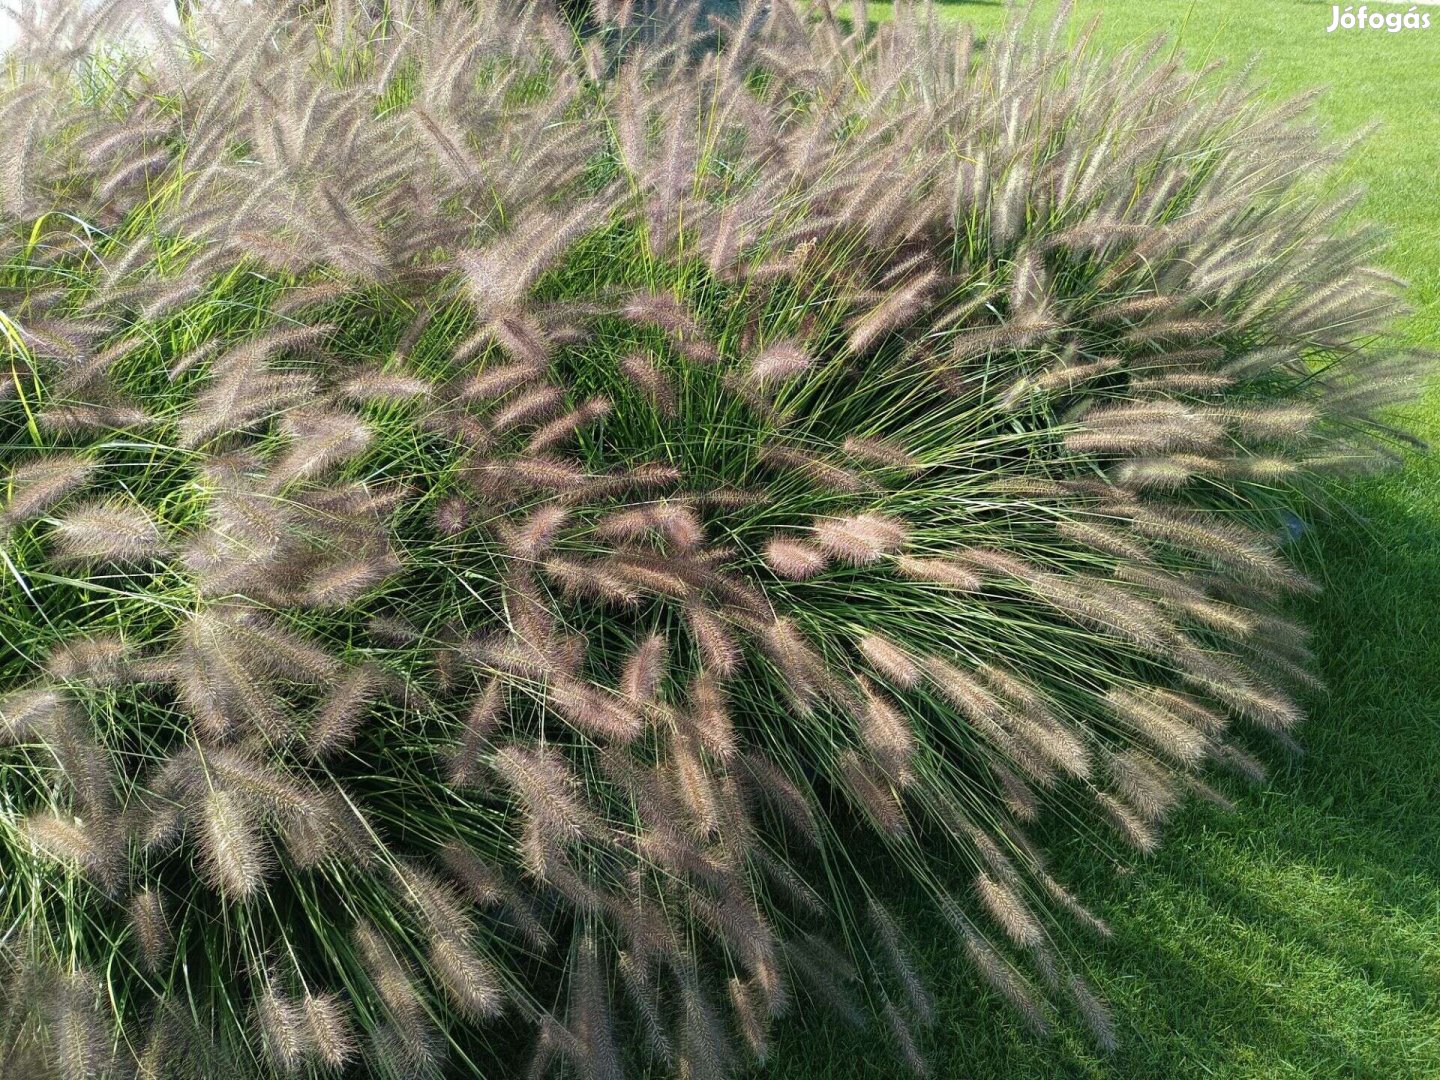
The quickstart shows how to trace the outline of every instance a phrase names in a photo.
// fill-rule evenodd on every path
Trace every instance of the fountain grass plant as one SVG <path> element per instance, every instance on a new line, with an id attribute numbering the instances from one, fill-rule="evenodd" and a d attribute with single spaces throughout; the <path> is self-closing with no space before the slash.
<path id="1" fill-rule="evenodd" d="M 1397 283 L 1366 265 L 1378 241 L 1311 183 L 1333 154 L 1304 122 L 1304 102 L 1272 108 L 1240 81 L 1187 71 L 1152 47 L 1109 56 L 1019 21 L 983 50 L 920 6 L 870 35 L 821 8 L 757 5 L 716 32 L 685 9 L 593 9 L 585 37 L 546 6 L 432 1 L 197 6 L 177 32 L 140 5 L 41 5 L 7 65 L 3 206 L 4 437 L 0 866 L 8 977 L 1 1057 L 7 1076 L 474 1076 L 524 1050 L 532 1074 L 724 1076 L 765 1055 L 770 1026 L 809 1002 L 885 1027 L 898 1055 L 925 1071 L 916 1036 L 934 1012 L 888 901 L 917 889 L 932 899 L 979 970 L 1039 1032 L 1068 1013 L 1110 1045 L 1112 1021 L 1081 973 L 1077 937 L 1107 930 L 1050 871 L 1026 827 L 1043 818 L 1151 851 L 1167 813 L 1218 767 L 1260 777 L 1259 745 L 1292 742 L 1308 653 L 1283 601 L 1311 584 L 1287 563 L 1283 541 L 1317 474 L 1384 463 L 1402 437 L 1378 417 L 1425 361 L 1391 338 Z"/>

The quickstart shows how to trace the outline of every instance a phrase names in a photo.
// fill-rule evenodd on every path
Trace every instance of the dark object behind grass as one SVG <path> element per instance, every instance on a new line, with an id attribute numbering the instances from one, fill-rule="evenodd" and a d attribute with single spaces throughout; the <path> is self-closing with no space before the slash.
<path id="1" fill-rule="evenodd" d="M 1021 831 L 1044 811 L 1150 851 L 1163 818 L 1213 764 L 1259 775 L 1246 746 L 1264 734 L 1288 742 L 1306 669 L 1304 634 L 1275 610 L 1304 580 L 1277 547 L 1310 473 L 1383 461 L 1392 437 L 1373 414 L 1407 390 L 1415 360 L 1385 337 L 1399 306 L 1391 280 L 1362 266 L 1375 241 L 1307 194 L 1318 144 L 1299 116 L 1141 53 L 1101 58 L 1017 27 L 973 59 L 968 39 L 917 11 L 866 43 L 778 4 L 697 65 L 694 23 L 676 11 L 640 47 L 617 21 L 582 41 L 546 10 L 422 4 L 366 13 L 263 5 L 195 16 L 188 42 L 92 51 L 87 26 L 59 23 L 14 57 L 6 167 L 5 638 L 1 839 L 11 963 L 5 1068 L 65 1075 L 294 1074 L 347 1067 L 394 1077 L 477 1071 L 523 1026 L 538 1069 L 614 1077 L 643 1054 L 689 1076 L 723 1075 L 765 1052 L 768 1026 L 803 1000 L 882 1020 L 904 1058 L 933 1011 L 886 901 L 915 888 L 929 895 L 980 972 L 1040 1031 L 1061 1007 L 1112 1041 L 1106 1009 L 1073 968 L 1072 925 L 1104 933 Z"/>

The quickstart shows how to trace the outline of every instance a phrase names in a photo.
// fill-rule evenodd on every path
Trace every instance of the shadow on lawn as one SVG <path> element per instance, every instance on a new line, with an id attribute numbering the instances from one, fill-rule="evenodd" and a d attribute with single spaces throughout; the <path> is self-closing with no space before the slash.
<path id="1" fill-rule="evenodd" d="M 1432 459 L 1343 495 L 1346 508 L 1319 526 L 1315 566 L 1328 582 L 1325 593 L 1299 613 L 1313 628 L 1321 673 L 1331 687 L 1302 733 L 1310 753 L 1289 763 L 1269 752 L 1278 774 L 1260 790 L 1235 791 L 1237 814 L 1193 806 L 1173 823 L 1160 854 L 1148 862 L 1112 862 L 1071 843 L 1058 851 L 1057 866 L 1115 927 L 1110 943 L 1074 942 L 1089 954 L 1093 979 L 1114 1005 L 1120 1049 L 1108 1059 L 1094 1052 L 1069 1015 L 1048 1040 L 1032 1038 L 974 978 L 942 924 L 915 905 L 910 922 L 939 1000 L 939 1025 L 926 1041 L 934 1076 L 941 1078 L 1160 1077 L 1440 1077 L 1440 729 L 1440 506 L 1426 506 L 1440 490 L 1440 466 Z M 779 1080 L 906 1077 L 887 1038 L 878 1032 L 858 1036 L 818 1017 L 787 1031 L 765 1076 Z"/>

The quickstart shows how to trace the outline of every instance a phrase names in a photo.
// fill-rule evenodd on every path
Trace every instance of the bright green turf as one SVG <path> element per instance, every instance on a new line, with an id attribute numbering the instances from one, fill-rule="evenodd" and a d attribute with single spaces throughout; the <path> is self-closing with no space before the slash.
<path id="1" fill-rule="evenodd" d="M 1305 758 L 1286 763 L 1272 753 L 1277 775 L 1259 791 L 1235 791 L 1236 815 L 1197 806 L 1174 821 L 1161 854 L 1145 863 L 1103 865 L 1078 847 L 1061 859 L 1061 869 L 1115 926 L 1114 941 L 1090 948 L 1096 980 L 1115 1006 L 1121 1049 L 1108 1060 L 1094 1055 L 1078 1032 L 1063 1028 L 1047 1042 L 1026 1035 L 993 994 L 983 993 L 937 922 L 914 916 L 940 999 L 940 1023 L 927 1045 L 939 1078 L 1251 1078 L 1372 1077 L 1383 1080 L 1440 1078 L 1440 457 L 1429 457 L 1393 474 L 1344 488 L 1337 513 L 1317 530 L 1309 561 L 1328 589 L 1299 613 L 1316 629 L 1316 646 L 1330 694 L 1313 704 Z M 1193 61 L 1221 56 L 1237 64 L 1259 54 L 1259 72 L 1279 96 L 1326 86 L 1317 114 L 1338 133 L 1382 125 L 1353 155 L 1342 179 L 1369 189 L 1363 212 L 1394 230 L 1387 265 L 1410 280 L 1417 314 L 1407 328 L 1419 344 L 1440 349 L 1440 7 L 1428 8 L 1436 25 L 1428 31 L 1327 33 L 1330 5 L 1289 0 L 1080 0 L 1079 20 L 1101 13 L 1101 40 L 1120 45 L 1165 29 Z M 778 1080 L 903 1077 L 893 1049 L 875 1034 L 861 1038 L 818 1020 L 786 1035 L 768 1073 Z M 1409 413 L 1410 429 L 1440 444 L 1440 391 Z M 945 13 L 993 28 L 1004 16 L 999 4 L 946 4 Z"/>

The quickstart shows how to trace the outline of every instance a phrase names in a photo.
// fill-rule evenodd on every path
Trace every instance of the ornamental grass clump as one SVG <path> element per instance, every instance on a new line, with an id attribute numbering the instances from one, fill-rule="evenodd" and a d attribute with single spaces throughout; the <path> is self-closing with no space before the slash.
<path id="1" fill-rule="evenodd" d="M 720 1077 L 764 1058 L 773 1025 L 815 1004 L 887 1029 L 896 1053 L 920 1071 L 933 1008 L 897 908 L 929 901 L 981 976 L 1036 1029 L 1078 1022 L 1109 1047 L 1114 1026 L 1071 946 L 1076 927 L 1107 931 L 1049 869 L 1025 829 L 1042 818 L 1150 851 L 1168 813 L 1222 770 L 1259 777 L 1258 743 L 1292 743 L 1309 654 L 1285 602 L 1312 586 L 1285 555 L 1285 525 L 1315 474 L 1382 463 L 1401 441 L 1376 412 L 1409 391 L 1420 360 L 1389 337 L 1399 286 L 1366 264 L 1377 242 L 1314 182 L 1330 151 L 1291 106 L 1142 48 L 1107 56 L 1017 23 L 981 48 L 922 6 L 867 34 L 865 12 L 751 5 L 736 24 L 702 25 L 689 9 L 593 8 L 581 33 L 548 6 L 454 0 L 309 3 L 198 4 L 177 31 L 140 5 L 42 6 L 5 62 L 0 490 L 0 864 L 5 973 L 0 1073 L 30 1077 L 441 1077 L 530 1063 L 531 1075 Z"/>

